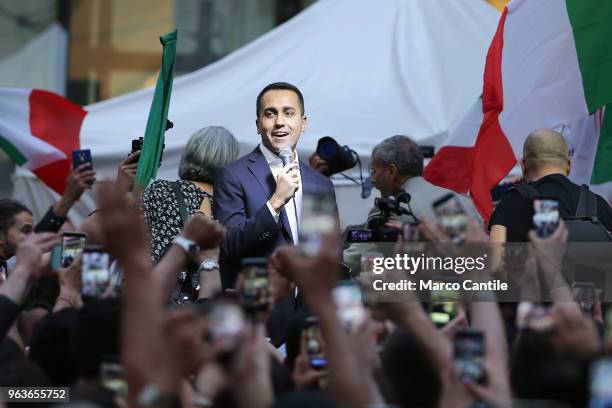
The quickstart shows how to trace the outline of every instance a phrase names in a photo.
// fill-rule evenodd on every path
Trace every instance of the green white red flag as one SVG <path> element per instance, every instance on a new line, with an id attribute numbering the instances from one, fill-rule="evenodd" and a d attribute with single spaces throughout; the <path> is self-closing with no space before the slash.
<path id="1" fill-rule="evenodd" d="M 514 166 L 521 155 L 523 141 L 531 131 L 541 128 L 556 128 L 567 123 L 586 118 L 612 101 L 612 2 L 591 0 L 513 0 L 504 9 L 486 59 L 482 102 L 482 118 L 477 135 L 454 131 L 425 169 L 425 177 L 433 183 L 461 192 L 470 192 L 476 206 L 486 220 L 490 217 L 492 210 L 490 191 Z M 597 184 L 612 180 L 612 122 L 612 114 L 604 117 L 595 149 L 591 181 Z"/>
<path id="2" fill-rule="evenodd" d="M 18 165 L 24 165 L 48 186 L 58 193 L 63 194 L 66 180 L 72 164 L 72 151 L 80 148 L 80 136 L 81 126 L 87 113 L 83 108 L 52 92 L 34 89 L 0 88 L 0 148 L 6 152 Z"/>

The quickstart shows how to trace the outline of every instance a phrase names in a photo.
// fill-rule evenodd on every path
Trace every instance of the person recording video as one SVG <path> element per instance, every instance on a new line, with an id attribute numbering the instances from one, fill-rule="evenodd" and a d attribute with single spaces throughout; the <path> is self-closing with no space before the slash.
<path id="1" fill-rule="evenodd" d="M 405 207 L 409 210 L 400 215 L 393 211 L 385 218 L 396 221 L 413 223 L 423 219 L 435 220 L 436 214 L 432 204 L 450 194 L 459 202 L 469 217 L 480 220 L 478 213 L 470 199 L 447 189 L 431 184 L 422 177 L 424 164 L 423 154 L 419 145 L 406 136 L 400 135 L 395 135 L 384 140 L 374 147 L 371 157 L 371 175 L 373 186 L 380 191 L 382 199 L 403 194 L 403 201 L 409 201 Z M 344 251 L 343 260 L 354 270 L 359 268 L 359 254 L 368 248 L 363 244 L 353 244 Z M 368 221 L 383 216 L 380 205 L 371 209 L 368 216 Z"/>

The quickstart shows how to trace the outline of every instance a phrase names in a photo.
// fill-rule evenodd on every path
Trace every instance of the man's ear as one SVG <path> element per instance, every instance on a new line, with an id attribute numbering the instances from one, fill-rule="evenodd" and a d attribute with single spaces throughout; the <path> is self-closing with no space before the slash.
<path id="1" fill-rule="evenodd" d="M 308 118 L 306 115 L 303 115 L 302 118 L 302 132 L 305 132 L 307 130 L 307 126 Z"/>
<path id="2" fill-rule="evenodd" d="M 570 177 L 569 176 L 569 175 L 571 172 L 572 167 L 573 163 L 572 159 L 568 159 L 567 168 L 567 172 L 566 176 Z"/>
<path id="3" fill-rule="evenodd" d="M 388 165 L 388 172 L 391 179 L 391 180 L 395 180 L 399 175 L 398 169 L 396 164 L 392 163 Z"/>
<path id="4" fill-rule="evenodd" d="M 255 121 L 256 125 L 257 133 L 260 134 L 261 132 L 259 125 L 259 121 L 257 118 Z"/>

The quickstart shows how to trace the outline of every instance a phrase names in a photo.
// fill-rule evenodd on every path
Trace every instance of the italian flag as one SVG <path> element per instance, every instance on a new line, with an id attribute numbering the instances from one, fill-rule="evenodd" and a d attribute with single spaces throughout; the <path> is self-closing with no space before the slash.
<path id="1" fill-rule="evenodd" d="M 538 128 L 557 128 L 565 124 L 587 119 L 590 115 L 600 122 L 593 152 L 591 183 L 597 184 L 612 180 L 612 113 L 606 116 L 602 108 L 612 101 L 612 1 L 580 0 L 513 0 L 504 9 L 486 59 L 480 118 L 477 133 L 453 132 L 425 170 L 425 177 L 431 182 L 463 193 L 470 192 L 476 206 L 486 220 L 492 214 L 491 189 L 508 174 L 522 154 L 522 144 L 529 133 Z M 459 126 L 465 129 L 474 118 L 474 109 Z"/>
<path id="2" fill-rule="evenodd" d="M 24 165 L 48 186 L 61 195 L 64 191 L 66 179 L 70 171 L 72 162 L 72 151 L 80 148 L 80 132 L 83 121 L 87 113 L 81 106 L 77 105 L 58 95 L 47 91 L 40 90 L 9 88 L 0 88 L 0 148 L 6 152 L 18 165 Z"/>

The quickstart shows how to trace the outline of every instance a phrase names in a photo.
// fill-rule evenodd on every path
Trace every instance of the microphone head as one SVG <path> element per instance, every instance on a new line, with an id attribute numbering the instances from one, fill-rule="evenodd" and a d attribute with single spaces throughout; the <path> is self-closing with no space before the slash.
<path id="1" fill-rule="evenodd" d="M 279 156 L 282 160 L 283 164 L 283 166 L 285 166 L 293 161 L 293 156 L 292 149 L 289 147 L 284 147 L 279 150 Z"/>

